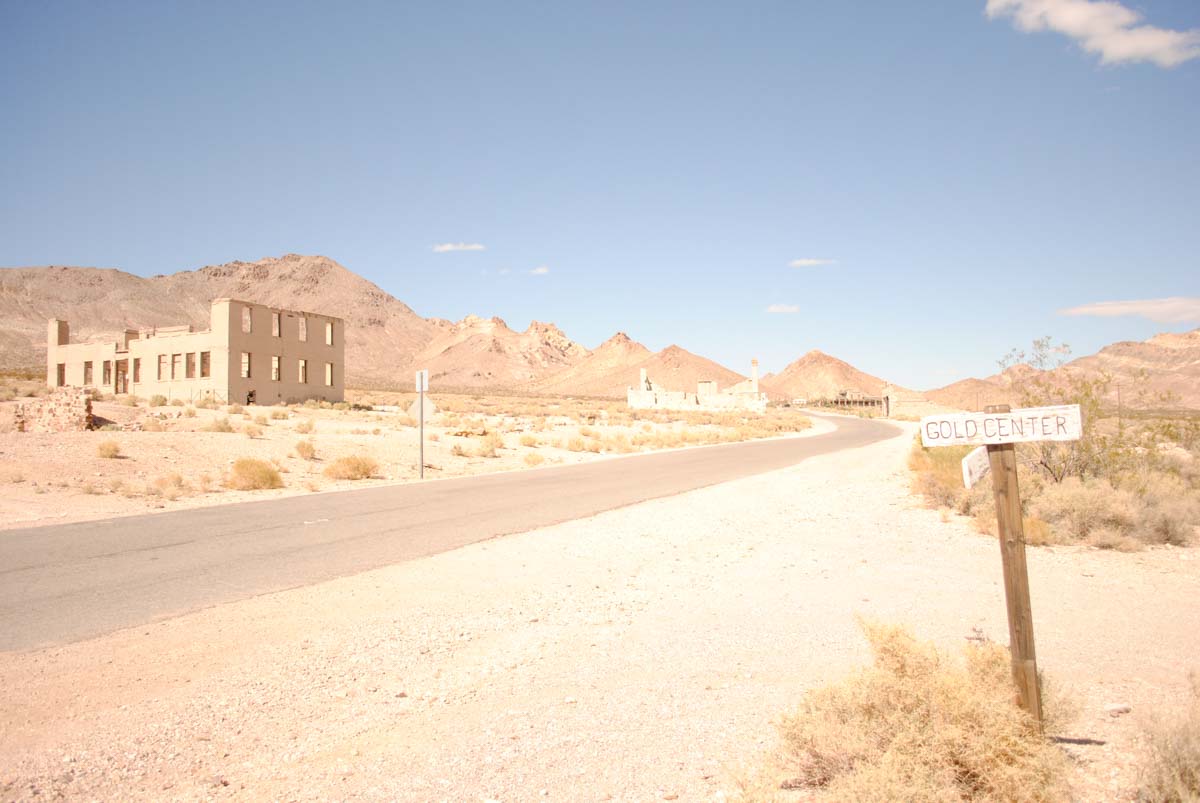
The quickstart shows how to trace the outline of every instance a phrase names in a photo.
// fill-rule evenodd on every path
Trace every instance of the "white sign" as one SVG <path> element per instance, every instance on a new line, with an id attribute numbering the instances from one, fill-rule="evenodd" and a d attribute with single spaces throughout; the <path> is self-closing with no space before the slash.
<path id="1" fill-rule="evenodd" d="M 980 446 L 970 452 L 962 461 L 962 474 L 965 487 L 969 489 L 990 472 L 990 460 L 985 446 Z"/>
<path id="2" fill-rule="evenodd" d="M 428 369 L 423 369 L 416 372 L 415 377 L 416 392 L 428 392 L 429 388 L 429 374 Z"/>
<path id="3" fill-rule="evenodd" d="M 1042 441 L 1072 441 L 1080 439 L 1082 430 L 1080 409 L 1077 404 L 1047 407 L 1018 409 L 1003 413 L 971 413 L 927 416 L 922 418 L 920 424 L 922 443 L 925 447 L 964 445 L 990 445 Z"/>

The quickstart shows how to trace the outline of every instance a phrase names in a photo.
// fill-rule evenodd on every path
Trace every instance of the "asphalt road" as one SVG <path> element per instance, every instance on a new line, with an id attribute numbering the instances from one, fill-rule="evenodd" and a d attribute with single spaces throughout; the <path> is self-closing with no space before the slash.
<path id="1" fill-rule="evenodd" d="M 604 511 L 792 465 L 808 457 L 865 445 L 894 435 L 897 429 L 883 422 L 837 417 L 835 431 L 818 436 L 703 447 L 544 469 L 365 489 L 0 532 L 0 650 L 21 650 L 66 643 L 264 593 L 307 585 L 453 549 L 479 541 L 592 515 Z"/>

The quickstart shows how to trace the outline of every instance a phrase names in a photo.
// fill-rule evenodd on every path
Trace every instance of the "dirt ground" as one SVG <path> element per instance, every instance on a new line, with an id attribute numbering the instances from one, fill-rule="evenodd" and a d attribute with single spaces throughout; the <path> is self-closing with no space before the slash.
<path id="1" fill-rule="evenodd" d="M 340 489 L 418 480 L 418 422 L 407 413 L 415 394 L 351 391 L 348 403 L 373 410 L 299 406 L 194 408 L 189 406 L 131 407 L 112 401 L 96 401 L 93 413 L 110 427 L 141 426 L 143 431 L 98 431 L 49 434 L 0 432 L 0 530 Z M 433 394 L 430 398 L 439 410 L 426 423 L 425 463 L 427 479 L 581 462 L 609 455 L 782 435 L 805 430 L 810 422 L 796 410 L 776 410 L 764 417 L 627 411 L 624 403 L 553 398 L 502 397 Z M 225 486 L 232 462 L 245 456 L 271 462 L 281 473 L 282 489 L 238 492 Z M 361 480 L 332 480 L 324 471 L 340 457 L 365 456 L 379 464 L 374 477 Z M 99 456 L 100 444 L 115 441 L 120 453 L 115 459 Z M 311 442 L 316 453 L 306 460 L 296 452 L 299 441 Z M 208 431 L 222 421 L 230 431 Z"/>
<path id="2" fill-rule="evenodd" d="M 0 798 L 178 799 L 615 800 L 724 800 L 733 795 L 739 773 L 775 744 L 774 722 L 810 687 L 833 680 L 868 659 L 855 616 L 908 624 L 918 634 L 951 649 L 978 635 L 1007 640 L 998 546 L 959 519 L 945 521 L 910 496 L 907 459 L 913 425 L 904 425 L 895 440 L 810 459 L 790 469 L 731 482 L 310 587 L 250 599 L 63 647 L 0 657 Z M 1133 800 L 1143 725 L 1182 696 L 1188 671 L 1200 661 L 1200 561 L 1191 550 L 1166 547 L 1129 555 L 1074 546 L 1031 549 L 1029 559 L 1039 662 L 1050 681 L 1078 701 L 1080 715 L 1065 731 L 1076 800 Z M 1108 704 L 1127 704 L 1132 712 L 1112 717 Z"/>

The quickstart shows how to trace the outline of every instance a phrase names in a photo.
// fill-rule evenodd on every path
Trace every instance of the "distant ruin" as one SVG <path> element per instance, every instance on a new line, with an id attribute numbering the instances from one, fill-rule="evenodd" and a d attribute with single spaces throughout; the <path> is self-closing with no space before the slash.
<path id="1" fill-rule="evenodd" d="M 738 383 L 723 390 L 718 389 L 716 381 L 710 380 L 698 381 L 696 393 L 667 390 L 651 381 L 645 368 L 641 369 L 638 386 L 627 389 L 627 404 L 632 409 L 656 409 L 680 411 L 747 412 L 758 414 L 765 413 L 767 406 L 767 394 L 759 392 L 758 375 L 758 360 L 752 360 L 751 378 Z"/>

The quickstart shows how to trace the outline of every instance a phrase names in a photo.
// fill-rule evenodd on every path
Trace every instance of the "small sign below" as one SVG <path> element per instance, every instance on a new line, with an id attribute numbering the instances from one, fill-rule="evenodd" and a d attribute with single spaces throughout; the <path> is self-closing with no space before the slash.
<path id="1" fill-rule="evenodd" d="M 428 369 L 423 369 L 416 372 L 415 377 L 416 393 L 428 392 L 429 388 L 429 374 Z"/>
<path id="2" fill-rule="evenodd" d="M 951 414 L 927 416 L 921 419 L 920 428 L 923 447 L 931 447 L 966 445 L 991 445 L 1043 441 L 1078 441 L 1082 433 L 1081 414 L 1078 404 L 1046 407 L 1017 409 L 1008 412 Z"/>
<path id="3" fill-rule="evenodd" d="M 979 446 L 966 455 L 961 462 L 964 486 L 969 489 L 990 472 L 990 460 L 985 446 Z"/>

